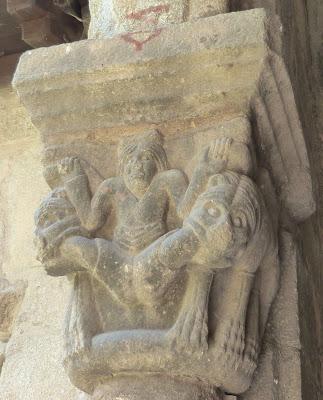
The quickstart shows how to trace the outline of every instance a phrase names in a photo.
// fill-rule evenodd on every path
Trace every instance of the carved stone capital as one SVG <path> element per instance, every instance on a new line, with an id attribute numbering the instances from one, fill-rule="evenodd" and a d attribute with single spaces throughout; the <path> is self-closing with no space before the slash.
<path id="1" fill-rule="evenodd" d="M 21 58 L 14 80 L 14 85 L 40 131 L 45 145 L 44 176 L 51 190 L 35 214 L 37 254 L 49 274 L 55 276 L 68 275 L 73 278 L 73 293 L 65 330 L 66 350 L 65 367 L 74 385 L 99 398 L 111 399 L 129 392 L 136 399 L 152 398 L 155 379 L 159 382 L 155 389 L 157 398 L 174 399 L 202 398 L 220 400 L 226 392 L 238 395 L 250 388 L 257 365 L 269 314 L 279 286 L 280 269 L 278 233 L 283 225 L 304 220 L 314 211 L 314 204 L 306 150 L 290 81 L 280 55 L 280 42 L 276 22 L 268 18 L 262 9 L 248 12 L 225 14 L 155 29 L 143 38 L 134 37 L 129 26 L 126 34 L 110 39 L 88 41 L 29 52 Z M 131 9 L 131 18 L 140 24 L 151 14 Z M 116 12 L 124 12 L 129 2 L 109 2 Z M 177 1 L 172 8 L 174 21 L 182 3 Z M 157 4 L 151 2 L 149 11 L 156 10 Z"/>

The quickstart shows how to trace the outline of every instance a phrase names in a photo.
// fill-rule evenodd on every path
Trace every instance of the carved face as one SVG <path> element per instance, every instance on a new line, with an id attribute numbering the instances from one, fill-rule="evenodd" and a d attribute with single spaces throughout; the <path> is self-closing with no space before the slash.
<path id="1" fill-rule="evenodd" d="M 242 247 L 244 247 L 248 240 L 250 230 L 248 217 L 243 208 L 243 204 L 238 204 L 237 207 L 233 207 L 230 200 L 232 187 L 226 185 L 215 188 L 211 188 L 205 193 L 200 196 L 192 209 L 188 219 L 184 223 L 184 225 L 189 225 L 194 231 L 199 238 L 201 243 L 201 253 L 200 251 L 201 262 L 217 263 L 220 259 L 222 263 L 224 259 L 228 260 L 235 256 Z M 223 267 L 228 266 L 223 263 Z"/>
<path id="2" fill-rule="evenodd" d="M 157 171 L 157 167 L 156 162 L 152 153 L 148 147 L 138 145 L 131 155 L 128 159 L 124 167 L 123 174 L 124 180 L 126 185 L 131 192 L 137 196 L 141 197 L 145 193 Z"/>
<path id="3" fill-rule="evenodd" d="M 51 246 L 51 242 L 66 228 L 62 222 L 62 230 L 59 226 L 60 222 L 69 217 L 76 215 L 74 209 L 68 200 L 65 191 L 60 189 L 56 189 L 50 193 L 50 194 L 41 204 L 35 215 L 35 219 L 36 229 L 35 233 L 34 244 L 37 250 L 37 259 L 42 262 L 54 257 L 56 253 L 55 249 Z"/>

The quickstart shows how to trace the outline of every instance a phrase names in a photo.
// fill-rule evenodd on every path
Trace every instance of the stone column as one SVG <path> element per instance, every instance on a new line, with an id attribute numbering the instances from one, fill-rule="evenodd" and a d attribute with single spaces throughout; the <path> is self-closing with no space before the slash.
<path id="1" fill-rule="evenodd" d="M 41 204 L 35 216 L 38 258 L 50 276 L 70 276 L 73 283 L 73 294 L 67 315 L 65 332 L 66 348 L 65 368 L 73 385 L 97 399 L 202 399 L 219 400 L 241 395 L 254 386 L 254 373 L 262 374 L 268 365 L 262 357 L 272 353 L 265 348 L 267 321 L 278 322 L 272 313 L 282 275 L 281 255 L 289 251 L 286 229 L 308 218 L 315 209 L 309 166 L 300 122 L 289 77 L 281 57 L 280 26 L 261 9 L 229 14 L 216 15 L 229 9 L 226 2 L 174 2 L 170 5 L 151 1 L 94 1 L 90 2 L 92 17 L 89 33 L 91 40 L 27 52 L 20 60 L 13 84 L 41 134 L 44 145 L 44 176 L 50 188 L 50 194 Z M 256 396 L 262 396 L 261 387 Z"/>
<path id="2" fill-rule="evenodd" d="M 161 29 L 170 24 L 178 24 L 193 19 L 197 19 L 203 17 L 207 17 L 227 12 L 229 11 L 229 0 L 209 0 L 205 1 L 197 0 L 174 0 L 170 2 L 155 0 L 113 0 L 109 1 L 101 0 L 89 0 L 91 15 L 92 16 L 89 31 L 89 39 L 99 39 L 110 38 L 120 34 L 131 34 L 131 36 L 142 37 L 149 32 Z"/>

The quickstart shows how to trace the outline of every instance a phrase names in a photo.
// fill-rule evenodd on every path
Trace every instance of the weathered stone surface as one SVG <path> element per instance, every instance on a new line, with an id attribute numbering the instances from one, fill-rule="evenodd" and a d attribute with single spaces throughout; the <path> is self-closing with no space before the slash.
<path id="1" fill-rule="evenodd" d="M 230 0 L 191 0 L 189 6 L 189 19 L 196 19 L 208 17 L 219 14 L 229 12 L 230 8 Z"/>
<path id="2" fill-rule="evenodd" d="M 16 282 L 14 285 L 9 283 L 8 279 L 0 278 L 0 374 L 6 357 L 6 351 L 7 343 L 11 336 L 15 319 L 24 294 L 25 288 L 25 284 L 21 281 Z"/>
<path id="3" fill-rule="evenodd" d="M 161 29 L 165 26 L 172 24 L 179 24 L 188 20 L 202 18 L 228 12 L 229 10 L 229 0 L 210 0 L 206 1 L 196 0 L 175 0 L 163 3 L 158 0 L 99 0 L 89 0 L 90 5 L 91 21 L 89 29 L 89 39 L 99 39 L 110 38 L 122 34 L 127 34 L 128 39 L 139 40 L 149 40 L 152 31 Z"/>
<path id="4" fill-rule="evenodd" d="M 242 14 L 228 14 L 169 27 L 143 45 L 141 49 L 123 37 L 119 37 L 109 40 L 91 40 L 27 52 L 21 58 L 13 82 L 23 102 L 31 114 L 33 123 L 43 133 L 48 133 L 93 131 L 110 127 L 149 123 L 158 123 L 175 120 L 207 116 L 220 116 L 248 113 L 250 100 L 256 89 L 267 52 L 266 37 L 266 19 L 263 11 L 255 10 Z"/>
<path id="5" fill-rule="evenodd" d="M 271 225 L 264 202 L 254 183 L 245 175 L 252 172 L 252 159 L 247 145 L 222 136 L 214 140 L 203 151 L 188 184 L 182 171 L 169 168 L 166 154 L 158 132 L 152 131 L 140 136 L 125 138 L 119 149 L 119 176 L 104 180 L 92 196 L 89 181 L 79 158 L 67 158 L 45 169 L 45 176 L 49 185 L 53 190 L 36 213 L 38 256 L 50 275 L 59 276 L 77 272 L 74 284 L 74 293 L 66 331 L 67 349 L 66 367 L 75 386 L 92 393 L 98 382 L 113 376 L 120 376 L 124 370 L 133 375 L 155 373 L 166 374 L 180 380 L 189 375 L 194 380 L 239 394 L 248 388 L 257 363 L 257 357 L 269 310 L 277 289 L 279 273 L 275 235 L 275 227 Z M 111 229 L 110 235 L 96 234 L 107 222 Z M 116 223 L 107 221 L 107 214 L 116 215 Z"/>
<path id="6" fill-rule="evenodd" d="M 0 79 L 0 144 L 12 142 L 15 140 L 25 139 L 29 139 L 36 136 L 38 134 L 36 128 L 31 124 L 30 117 L 21 103 L 11 85 L 12 77 L 19 59 L 19 55 L 11 55 L 11 56 L 0 57 L 0 72 L 1 70 Z"/>
<path id="7" fill-rule="evenodd" d="M 309 165 L 292 89 L 285 67 L 278 54 L 268 48 L 271 44 L 279 52 L 279 39 L 276 25 L 267 31 L 271 24 L 261 9 L 240 13 L 225 14 L 168 28 L 162 31 L 139 51 L 121 37 L 103 41 L 91 41 L 33 51 L 22 56 L 13 83 L 31 115 L 33 123 L 40 129 L 44 136 L 68 132 L 78 134 L 87 132 L 93 134 L 107 129 L 137 125 L 145 126 L 210 117 L 223 119 L 252 112 L 256 121 L 258 147 L 262 150 L 265 164 L 270 166 L 285 209 L 292 218 L 304 221 L 315 209 L 312 193 Z"/>
<path id="8" fill-rule="evenodd" d="M 291 234 L 283 230 L 281 231 L 280 238 L 281 278 L 279 291 L 275 300 L 269 320 L 264 347 L 260 359 L 260 367 L 256 375 L 252 386 L 249 391 L 242 396 L 242 400 L 258 400 L 260 392 L 265 400 L 278 399 L 299 400 L 303 399 L 301 384 L 301 339 L 299 325 L 300 314 L 298 303 L 298 281 L 297 270 L 302 267 L 302 261 L 295 241 Z"/>
<path id="9" fill-rule="evenodd" d="M 112 381 L 107 385 L 103 385 L 97 389 L 93 397 L 94 400 L 111 400 L 120 399 L 143 400 L 157 399 L 164 400 L 228 400 L 220 392 L 212 388 L 207 388 L 205 391 L 201 386 L 191 383 L 188 379 L 185 383 L 160 376 L 145 377 L 144 379 L 138 377 L 134 378 L 120 378 Z"/>
<path id="10" fill-rule="evenodd" d="M 284 68 L 276 57 L 271 55 L 264 64 L 257 86 L 259 93 L 250 103 L 253 135 L 244 135 L 240 123 L 232 124 L 222 120 L 224 114 L 218 113 L 213 120 L 209 118 L 180 121 L 175 119 L 170 122 L 154 123 L 166 137 L 166 152 L 170 155 L 171 165 L 184 170 L 190 178 L 196 162 L 186 155 L 190 152 L 199 154 L 202 142 L 221 135 L 221 129 L 225 129 L 226 133 L 232 128 L 233 133 L 229 136 L 235 140 L 243 138 L 241 142 L 250 144 L 254 160 L 252 167 L 248 172 L 252 175 L 268 202 L 273 224 L 279 223 L 289 226 L 290 231 L 296 229 L 292 221 L 305 219 L 313 209 L 313 203 L 311 199 L 311 185 L 307 175 L 308 165 L 300 128 L 295 110 L 288 108 L 294 102 L 289 81 L 286 77 Z M 294 399 L 301 394 L 300 379 L 300 364 L 298 335 L 294 336 L 296 329 L 289 331 L 290 327 L 298 325 L 297 318 L 299 311 L 295 308 L 297 297 L 293 298 L 292 294 L 298 290 L 295 280 L 294 252 L 283 251 L 289 248 L 285 240 L 285 248 L 281 243 L 280 253 L 282 258 L 286 257 L 292 263 L 290 273 L 287 277 L 283 273 L 282 284 L 286 291 L 282 291 L 278 300 L 281 307 L 277 312 L 278 318 L 273 324 L 278 324 L 279 333 L 275 333 L 269 344 L 270 348 L 260 360 L 259 374 L 266 377 L 258 380 L 257 374 L 254 388 L 243 397 L 248 400 L 261 398 L 268 399 L 284 397 Z M 67 127 L 63 134 L 50 135 L 49 130 L 43 137 L 46 146 L 55 145 L 47 150 L 56 161 L 67 156 L 78 156 L 88 162 L 80 161 L 89 176 L 92 192 L 94 193 L 101 174 L 106 177 L 116 174 L 115 158 L 115 143 L 119 137 L 127 135 L 133 128 L 133 133 L 138 133 L 151 123 L 143 122 L 131 122 L 131 126 L 114 127 L 107 129 L 88 129 L 89 134 L 83 135 L 75 129 L 69 132 Z M 43 396 L 68 396 L 72 398 L 80 396 L 76 392 L 66 389 L 60 394 L 59 389 L 55 387 L 50 391 L 42 391 Z M 8 379 L 10 368 L 6 367 L 7 389 L 4 395 L 6 400 L 14 395 Z M 104 393 L 111 398 L 111 387 L 102 387 L 95 394 L 102 397 Z M 41 394 L 36 383 L 34 392 L 29 391 L 28 395 L 34 400 Z M 259 180 L 261 174 L 260 167 L 266 167 L 269 173 Z M 204 135 L 207 124 L 214 130 L 210 135 Z M 45 348 L 51 352 L 60 345 L 56 344 Z M 95 171 L 88 164 L 94 165 L 100 173 L 95 176 Z M 280 327 L 281 320 L 286 320 L 286 314 L 289 322 Z M 277 346 L 276 339 L 281 341 L 284 348 Z M 226 118 L 237 116 L 230 111 Z M 60 168 L 69 170 L 68 163 Z M 202 126 L 204 132 L 196 138 Z M 80 319 L 75 318 L 76 324 L 83 323 Z M 16 365 L 12 357 L 11 370 Z M 34 353 L 34 358 L 39 357 L 37 349 Z M 59 361 L 57 356 L 52 365 Z M 275 198 L 275 190 L 280 197 Z M 104 151 L 108 160 L 104 160 Z M 294 246 L 291 240 L 290 249 Z M 61 383 L 63 378 L 58 374 Z M 271 176 L 273 185 L 269 183 Z M 287 111 L 281 112 L 287 106 Z M 100 233 L 101 238 L 106 233 Z M 81 336 L 76 339 L 84 340 Z"/>
<path id="11" fill-rule="evenodd" d="M 54 281 L 43 272 L 35 257 L 35 250 L 33 244 L 34 218 L 34 211 L 47 191 L 46 183 L 42 177 L 42 169 L 40 161 L 41 145 L 37 137 L 37 131 L 33 128 L 33 136 L 21 126 L 21 131 L 1 132 L 5 134 L 14 133 L 24 136 L 28 134 L 29 138 L 6 141 L 0 144 L 0 187 L 1 209 L 0 217 L 1 235 L 0 263 L 2 272 L 11 283 L 21 279 L 28 284 L 23 301 L 12 326 L 12 333 L 5 350 L 5 360 L 0 377 L 0 400 L 37 400 L 68 399 L 79 400 L 80 393 L 69 381 L 62 367 L 63 352 L 64 344 L 62 330 L 65 314 L 61 311 L 68 307 L 70 292 L 70 287 L 64 278 Z M 14 115 L 14 108 L 9 111 Z M 14 104 L 19 104 L 17 98 Z"/>
<path id="12" fill-rule="evenodd" d="M 18 308 L 22 300 L 24 293 L 25 285 L 22 281 L 18 282 L 14 285 L 10 284 L 9 281 L 3 278 L 0 278 L 0 341 L 7 342 L 11 335 L 14 320 L 16 316 Z"/>
<path id="13" fill-rule="evenodd" d="M 110 1 L 100 0 L 93 0 L 89 2 L 90 8 L 91 20 L 89 30 L 89 38 L 96 39 L 110 38 L 123 33 L 139 32 L 143 35 L 147 32 L 152 31 L 166 25 L 173 24 L 178 24 L 184 21 L 187 1 L 183 0 L 174 0 L 170 3 L 161 3 L 160 0 L 114 0 Z"/>

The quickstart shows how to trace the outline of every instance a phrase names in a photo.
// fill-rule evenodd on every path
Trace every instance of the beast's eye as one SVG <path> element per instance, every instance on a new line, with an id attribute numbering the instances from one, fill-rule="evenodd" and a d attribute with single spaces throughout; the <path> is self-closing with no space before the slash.
<path id="1" fill-rule="evenodd" d="M 216 218 L 220 216 L 221 214 L 221 210 L 213 203 L 209 203 L 206 205 L 206 209 L 208 213 L 208 214 L 214 218 Z"/>

